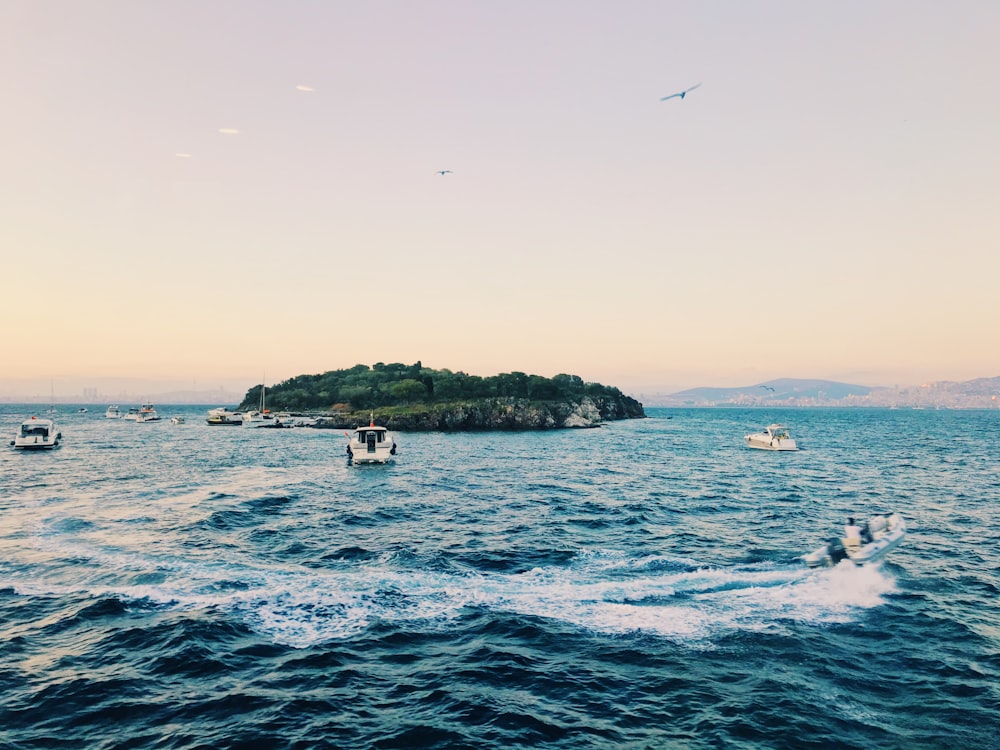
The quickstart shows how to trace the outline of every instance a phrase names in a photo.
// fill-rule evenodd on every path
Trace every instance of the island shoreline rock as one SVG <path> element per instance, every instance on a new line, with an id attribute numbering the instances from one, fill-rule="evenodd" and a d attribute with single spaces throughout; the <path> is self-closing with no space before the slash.
<path id="1" fill-rule="evenodd" d="M 600 396 L 570 401 L 534 401 L 510 397 L 474 400 L 470 402 L 412 405 L 403 409 L 396 407 L 378 408 L 317 416 L 313 426 L 318 429 L 351 429 L 375 419 L 376 423 L 395 431 L 411 432 L 430 431 L 450 432 L 473 431 L 530 431 L 591 428 L 600 426 L 606 422 L 627 419 L 640 419 L 646 417 L 641 403 L 627 396 L 615 397 Z"/>

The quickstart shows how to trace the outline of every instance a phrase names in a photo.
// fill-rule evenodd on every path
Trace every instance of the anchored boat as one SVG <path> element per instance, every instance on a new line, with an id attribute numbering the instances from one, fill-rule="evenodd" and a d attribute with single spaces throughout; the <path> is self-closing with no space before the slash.
<path id="1" fill-rule="evenodd" d="M 346 451 L 351 462 L 355 464 L 387 463 L 392 460 L 396 453 L 396 445 L 390 432 L 384 427 L 376 425 L 372 416 L 369 426 L 356 428 L 353 435 L 348 435 L 349 441 Z"/>
<path id="2" fill-rule="evenodd" d="M 785 451 L 793 451 L 798 450 L 796 443 L 791 437 L 788 427 L 778 424 L 771 424 L 762 431 L 745 435 L 745 440 L 749 447 L 766 450 Z"/>
<path id="3" fill-rule="evenodd" d="M 10 444 L 16 449 L 34 450 L 45 449 L 51 449 L 57 447 L 62 436 L 51 419 L 40 419 L 33 416 L 28 420 L 24 421 Z"/>

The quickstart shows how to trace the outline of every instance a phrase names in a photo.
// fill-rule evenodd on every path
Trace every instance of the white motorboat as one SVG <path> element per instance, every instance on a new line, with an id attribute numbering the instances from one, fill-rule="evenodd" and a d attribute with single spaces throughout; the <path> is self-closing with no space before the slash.
<path id="1" fill-rule="evenodd" d="M 814 551 L 803 556 L 803 560 L 809 567 L 833 566 L 844 560 L 858 566 L 877 563 L 902 542 L 906 533 L 906 525 L 904 519 L 896 513 L 875 515 L 856 528 L 858 533 L 834 538 Z"/>
<path id="2" fill-rule="evenodd" d="M 387 463 L 392 460 L 396 453 L 396 445 L 391 434 L 387 428 L 375 425 L 373 417 L 368 426 L 356 428 L 353 435 L 348 435 L 349 441 L 347 448 L 347 454 L 351 463 L 358 464 Z"/>
<path id="3" fill-rule="evenodd" d="M 121 416 L 122 420 L 135 421 L 139 421 L 139 413 L 140 411 L 138 407 L 130 407 L 127 413 Z"/>
<path id="4" fill-rule="evenodd" d="M 121 411 L 118 405 L 110 405 L 107 409 L 105 415 L 105 419 L 120 419 L 122 416 Z"/>
<path id="5" fill-rule="evenodd" d="M 766 450 L 785 451 L 793 451 L 798 450 L 796 443 L 791 437 L 788 427 L 778 424 L 771 424 L 761 432 L 747 434 L 744 439 L 749 447 Z"/>
<path id="6" fill-rule="evenodd" d="M 62 436 L 52 419 L 39 419 L 33 416 L 28 420 L 24 421 L 10 444 L 16 449 L 34 450 L 43 449 L 51 449 L 57 447 Z"/>
<path id="7" fill-rule="evenodd" d="M 140 407 L 136 421 L 139 422 L 146 422 L 159 421 L 160 419 L 152 403 L 143 403 Z"/>
<path id="8" fill-rule="evenodd" d="M 236 412 L 232 412 L 223 407 L 212 409 L 208 412 L 207 424 L 217 426 L 240 426 L 243 421 L 243 414 Z"/>
<path id="9" fill-rule="evenodd" d="M 171 419 L 171 424 L 184 424 L 186 419 L 182 416 L 173 416 Z"/>

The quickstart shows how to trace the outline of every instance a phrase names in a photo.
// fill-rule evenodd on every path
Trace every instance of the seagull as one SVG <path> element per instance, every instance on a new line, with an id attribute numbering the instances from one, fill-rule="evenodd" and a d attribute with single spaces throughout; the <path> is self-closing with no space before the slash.
<path id="1" fill-rule="evenodd" d="M 444 175 L 451 173 L 453 173 L 452 170 L 438 170 L 436 173 L 443 176 Z"/>
<path id="2" fill-rule="evenodd" d="M 672 98 L 676 97 L 680 97 L 682 100 L 686 95 L 688 93 L 696 89 L 703 84 L 699 83 L 681 92 L 672 94 L 661 98 L 661 101 L 665 101 Z"/>
<path id="3" fill-rule="evenodd" d="M 766 385 L 761 385 L 758 387 L 765 389 L 769 391 L 774 392 L 775 390 L 774 388 Z"/>

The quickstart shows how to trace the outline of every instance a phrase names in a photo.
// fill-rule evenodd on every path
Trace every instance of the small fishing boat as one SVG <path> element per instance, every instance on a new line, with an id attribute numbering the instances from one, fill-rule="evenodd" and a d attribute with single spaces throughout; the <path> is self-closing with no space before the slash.
<path id="1" fill-rule="evenodd" d="M 851 518 L 845 530 L 845 536 L 833 538 L 814 551 L 803 556 L 804 561 L 808 567 L 830 567 L 846 560 L 858 566 L 868 565 L 879 562 L 893 549 L 901 543 L 906 533 L 906 525 L 904 519 L 896 513 L 874 515 L 860 526 L 855 526 Z"/>
<path id="2" fill-rule="evenodd" d="M 791 437 L 788 427 L 778 424 L 771 424 L 761 432 L 747 434 L 744 439 L 749 447 L 758 449 L 780 451 L 793 451 L 798 450 L 796 443 Z"/>
<path id="3" fill-rule="evenodd" d="M 24 421 L 10 444 L 16 449 L 34 450 L 45 449 L 51 449 L 57 447 L 62 436 L 52 419 L 39 419 L 33 416 L 28 420 Z"/>
<path id="4" fill-rule="evenodd" d="M 370 464 L 377 463 L 382 464 L 390 462 L 396 454 L 396 445 L 391 434 L 387 428 L 376 425 L 372 414 L 369 426 L 357 427 L 352 435 L 345 433 L 350 439 L 346 450 L 350 463 L 357 464 Z"/>
<path id="5" fill-rule="evenodd" d="M 120 409 L 118 405 L 109 405 L 105 413 L 105 419 L 119 419 L 122 417 Z"/>

